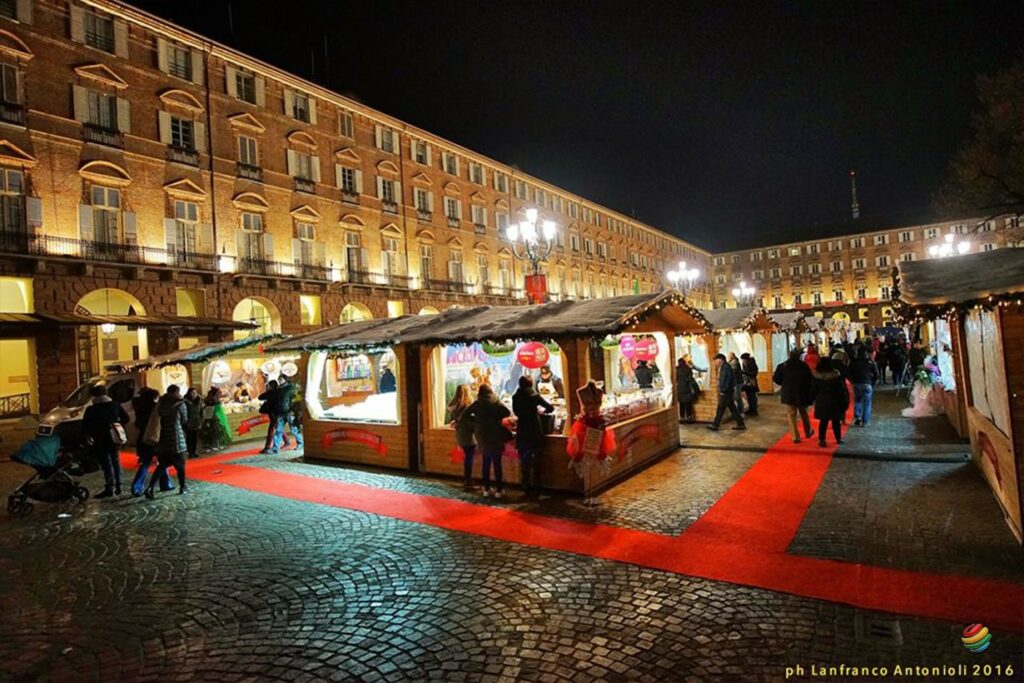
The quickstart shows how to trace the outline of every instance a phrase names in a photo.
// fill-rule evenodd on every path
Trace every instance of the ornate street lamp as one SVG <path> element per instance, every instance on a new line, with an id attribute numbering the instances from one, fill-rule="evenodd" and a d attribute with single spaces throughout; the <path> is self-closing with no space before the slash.
<path id="1" fill-rule="evenodd" d="M 700 277 L 700 271 L 696 268 L 687 268 L 686 261 L 681 261 L 678 266 L 678 269 L 667 272 L 666 276 L 672 284 L 673 288 L 677 289 L 685 295 L 691 291 Z"/>
<path id="2" fill-rule="evenodd" d="M 929 247 L 928 252 L 929 256 L 936 258 L 943 258 L 952 256 L 955 254 L 963 255 L 969 253 L 972 244 L 968 240 L 956 241 L 956 236 L 952 233 L 944 235 L 944 242 L 939 245 L 933 245 Z"/>
<path id="3" fill-rule="evenodd" d="M 748 306 L 752 305 L 756 291 L 754 287 L 748 287 L 746 281 L 741 281 L 738 287 L 732 289 L 732 294 L 738 306 Z"/>
<path id="4" fill-rule="evenodd" d="M 532 274 L 526 276 L 525 281 L 527 293 L 533 303 L 544 303 L 547 291 L 546 277 L 541 271 L 540 265 L 550 254 L 553 247 L 557 229 L 555 222 L 550 220 L 539 221 L 538 209 L 531 208 L 526 210 L 526 220 L 516 223 L 510 223 L 505 236 L 513 243 L 513 252 L 517 259 L 529 262 L 532 266 Z"/>

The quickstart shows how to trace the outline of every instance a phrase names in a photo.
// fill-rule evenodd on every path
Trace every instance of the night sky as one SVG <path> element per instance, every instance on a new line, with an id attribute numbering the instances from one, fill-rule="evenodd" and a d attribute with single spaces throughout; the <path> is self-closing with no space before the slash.
<path id="1" fill-rule="evenodd" d="M 1023 58 L 1024 2 L 802 2 L 784 3 L 547 1 L 543 2 L 445 2 L 182 0 L 175 2 L 139 1 L 135 4 L 545 180 L 716 251 L 934 219 L 930 204 L 955 150 L 970 134 L 970 116 L 977 108 L 974 79 Z M 851 224 L 848 169 L 857 168 L 862 220 Z M 316 76 L 311 69 L 310 51 L 315 52 Z M 326 32 L 329 60 L 323 59 Z M 229 3 L 235 31 L 229 29 Z"/>

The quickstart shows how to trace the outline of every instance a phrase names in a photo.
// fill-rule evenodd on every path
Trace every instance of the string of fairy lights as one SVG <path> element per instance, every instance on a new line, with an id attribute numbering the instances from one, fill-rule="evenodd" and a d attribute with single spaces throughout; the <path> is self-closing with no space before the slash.
<path id="1" fill-rule="evenodd" d="M 891 295 L 894 317 L 899 324 L 910 325 L 917 325 L 941 318 L 954 322 L 962 315 L 974 310 L 993 310 L 997 308 L 1006 309 L 1015 306 L 1018 313 L 1024 312 L 1024 292 L 1008 292 L 996 294 L 990 294 L 983 298 L 959 302 L 948 302 L 940 304 L 912 304 L 902 299 L 899 270 L 894 268 Z"/>

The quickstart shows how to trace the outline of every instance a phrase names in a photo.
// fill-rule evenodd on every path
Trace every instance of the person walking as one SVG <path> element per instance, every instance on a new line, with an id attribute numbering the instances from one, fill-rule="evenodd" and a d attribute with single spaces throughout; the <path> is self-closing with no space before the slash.
<path id="1" fill-rule="evenodd" d="M 185 461 L 187 453 L 186 432 L 188 417 L 187 408 L 181 394 L 180 387 L 173 384 L 167 387 L 167 391 L 157 402 L 156 411 L 160 421 L 160 437 L 156 449 L 158 465 L 145 490 L 146 499 L 155 498 L 154 488 L 157 481 L 167 475 L 167 470 L 173 466 L 177 473 L 179 495 L 187 493 L 185 477 Z"/>
<path id="2" fill-rule="evenodd" d="M 793 443 L 801 443 L 801 438 L 798 430 L 797 415 L 801 419 L 805 437 L 810 439 L 814 434 L 806 407 L 812 403 L 813 375 L 809 367 L 801 358 L 802 353 L 798 347 L 790 352 L 788 359 L 778 366 L 773 374 L 773 382 L 781 387 L 780 392 L 780 399 L 786 410 L 792 436 Z"/>
<path id="3" fill-rule="evenodd" d="M 258 396 L 258 400 L 262 402 L 259 409 L 259 413 L 268 415 L 268 425 L 264 448 L 259 452 L 263 454 L 271 454 L 279 452 L 274 447 L 277 437 L 277 430 L 278 422 L 276 408 L 279 402 L 277 398 L 278 384 L 277 380 L 271 380 L 267 383 L 265 391 Z"/>
<path id="4" fill-rule="evenodd" d="M 553 412 L 553 406 L 536 392 L 532 379 L 528 376 L 522 376 L 518 381 L 519 386 L 512 399 L 512 411 L 517 418 L 516 443 L 520 463 L 521 481 L 525 494 L 532 497 L 538 493 L 540 484 L 540 456 L 544 435 L 540 415 L 540 409 L 549 414 Z"/>
<path id="5" fill-rule="evenodd" d="M 875 353 L 875 358 L 876 364 L 879 368 L 880 380 L 883 385 L 887 384 L 886 373 L 888 366 L 888 346 L 884 339 L 878 343 Z"/>
<path id="6" fill-rule="evenodd" d="M 452 426 L 455 432 L 455 439 L 457 447 L 462 450 L 463 454 L 464 491 L 470 492 L 472 484 L 473 462 L 477 444 L 474 433 L 474 427 L 472 419 L 467 415 L 467 410 L 471 404 L 471 399 L 468 385 L 460 384 L 456 389 L 454 397 L 447 407 L 447 417 L 446 422 Z"/>
<path id="7" fill-rule="evenodd" d="M 203 401 L 198 392 L 194 387 L 190 387 L 185 394 L 184 399 L 187 415 L 187 422 L 185 431 L 188 458 L 194 458 L 198 457 L 198 441 L 199 433 L 202 423 Z"/>
<path id="8" fill-rule="evenodd" d="M 485 497 L 501 498 L 503 490 L 502 456 L 505 445 L 511 438 L 511 434 L 502 421 L 512 413 L 498 400 L 490 386 L 485 384 L 479 387 L 477 399 L 466 410 L 466 417 L 472 420 L 475 438 L 481 450 L 483 462 L 482 469 Z M 491 472 L 493 468 L 496 488 L 491 489 Z"/>
<path id="9" fill-rule="evenodd" d="M 708 426 L 708 430 L 717 431 L 720 427 L 725 411 L 728 410 L 736 422 L 733 430 L 742 430 L 746 429 L 742 415 L 736 405 L 735 399 L 736 389 L 736 379 L 731 368 L 724 355 L 720 353 L 714 356 L 714 362 L 718 372 L 718 401 L 715 418 L 712 424 Z"/>
<path id="10" fill-rule="evenodd" d="M 750 353 L 743 353 L 740 358 L 741 360 L 741 371 L 743 380 L 742 389 L 747 398 L 747 409 L 744 415 L 751 416 L 758 416 L 758 395 L 759 391 L 758 382 L 759 368 L 755 359 Z"/>
<path id="11" fill-rule="evenodd" d="M 899 388 L 905 384 L 904 372 L 906 361 L 906 354 L 901 342 L 897 341 L 889 344 L 887 351 L 888 364 L 893 378 L 893 383 Z"/>
<path id="12" fill-rule="evenodd" d="M 734 399 L 737 409 L 741 415 L 744 413 L 743 390 L 743 376 L 741 363 L 734 352 L 729 352 L 726 356 L 727 362 L 732 371 L 734 382 Z"/>
<path id="13" fill-rule="evenodd" d="M 866 427 L 870 420 L 872 409 L 872 404 L 874 387 L 879 378 L 879 371 L 877 366 L 871 358 L 867 348 L 860 347 L 856 357 L 851 365 L 850 373 L 854 391 L 854 408 L 855 426 Z"/>
<path id="14" fill-rule="evenodd" d="M 132 402 L 137 433 L 136 446 L 136 451 L 138 459 L 138 467 L 131 486 L 132 496 L 138 497 L 143 494 L 149 469 L 156 456 L 154 446 L 145 442 L 144 435 L 148 425 L 155 412 L 156 405 L 160 395 L 156 389 L 149 387 L 142 389 Z M 173 486 L 165 472 L 159 484 L 161 491 L 173 490 Z"/>
<path id="15" fill-rule="evenodd" d="M 689 356 L 685 355 L 678 360 L 676 370 L 676 380 L 677 398 L 679 406 L 679 423 L 684 424 L 689 424 L 694 422 L 693 404 L 698 397 L 699 389 L 695 380 L 693 369 L 690 363 Z"/>
<path id="16" fill-rule="evenodd" d="M 835 367 L 831 358 L 822 358 L 814 374 L 814 415 L 818 423 L 818 445 L 823 448 L 826 444 L 826 436 L 827 430 L 830 425 L 837 444 L 842 444 L 841 422 L 849 404 L 849 396 L 845 382 L 839 372 Z"/>
<path id="17" fill-rule="evenodd" d="M 91 440 L 91 447 L 95 456 L 100 462 L 104 477 L 104 490 L 94 497 L 99 499 L 121 494 L 121 477 L 120 448 L 126 441 L 115 438 L 115 434 L 124 435 L 123 427 L 130 422 L 130 418 L 120 403 L 113 401 L 107 394 L 107 387 L 103 384 L 97 384 L 90 389 L 92 401 L 83 414 L 82 423 L 83 434 Z"/>

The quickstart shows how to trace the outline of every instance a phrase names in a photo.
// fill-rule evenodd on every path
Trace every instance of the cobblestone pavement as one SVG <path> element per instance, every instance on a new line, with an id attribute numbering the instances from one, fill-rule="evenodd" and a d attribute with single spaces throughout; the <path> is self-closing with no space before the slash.
<path id="1" fill-rule="evenodd" d="M 649 680 L 782 680 L 787 666 L 837 663 L 875 665 L 1009 664 L 1024 670 L 1022 633 L 996 632 L 992 648 L 981 657 L 965 652 L 958 638 L 963 625 L 886 615 L 814 600 L 473 536 L 344 509 L 313 505 L 198 481 L 189 496 L 90 502 L 77 508 L 39 504 L 31 517 L 0 520 L 0 679 L 25 680 Z M 835 460 L 789 552 L 1020 579 L 1021 563 L 994 503 L 972 466 Z M 554 495 L 538 505 L 515 500 L 506 505 L 535 512 L 675 534 L 708 509 L 757 459 L 757 454 L 700 449 L 680 451 L 605 495 L 594 510 Z M 470 499 L 450 482 L 318 465 L 282 456 L 242 460 L 261 467 L 430 495 Z M 0 484 L 9 489 L 24 472 L 11 463 L 0 463 Z M 966 497 L 973 510 L 951 510 Z M 898 522 L 885 516 L 899 502 Z"/>
<path id="2" fill-rule="evenodd" d="M 875 454 L 895 459 L 902 457 L 916 458 L 942 456 L 949 458 L 969 457 L 969 443 L 957 435 L 944 415 L 908 419 L 901 416 L 901 410 L 910 406 L 906 393 L 897 396 L 894 386 L 885 386 L 876 390 L 873 399 L 873 411 L 871 423 L 865 428 L 852 427 L 847 433 L 844 444 L 838 451 L 839 456 L 845 453 L 862 453 Z"/>

